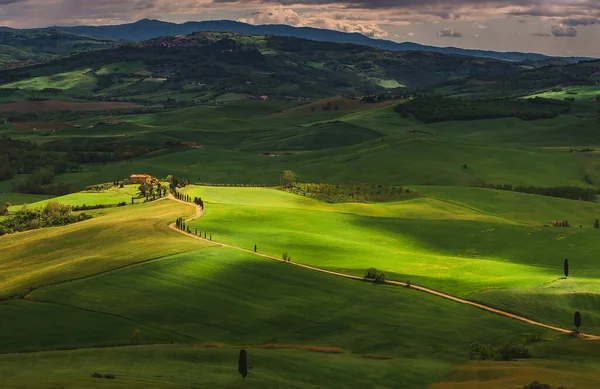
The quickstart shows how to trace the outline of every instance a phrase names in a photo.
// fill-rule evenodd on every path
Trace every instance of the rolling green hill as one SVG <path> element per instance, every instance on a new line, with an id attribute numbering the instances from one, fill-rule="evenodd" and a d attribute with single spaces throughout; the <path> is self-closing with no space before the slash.
<path id="1" fill-rule="evenodd" d="M 419 52 L 390 52 L 363 46 L 310 41 L 297 38 L 203 32 L 185 36 L 165 37 L 105 50 L 98 56 L 84 53 L 37 66 L 0 72 L 0 82 L 3 88 L 10 88 L 10 82 L 27 80 L 33 77 L 49 77 L 59 73 L 67 73 L 89 68 L 97 70 L 93 75 L 98 81 L 94 93 L 98 99 L 168 100 L 171 93 L 182 98 L 181 92 L 185 92 L 186 100 L 203 101 L 215 100 L 221 94 L 232 93 L 286 97 L 318 96 L 325 97 L 338 94 L 357 95 L 390 91 L 400 93 L 406 87 L 419 87 L 486 74 L 510 74 L 520 70 L 518 65 L 497 60 Z M 117 67 L 119 71 L 105 71 Z"/>
<path id="2" fill-rule="evenodd" d="M 92 220 L 67 226 L 0 237 L 0 245 L 8 249 L 0 260 L 0 269 L 19 268 L 18 273 L 2 272 L 3 281 L 13 292 L 34 288 L 32 292 L 1 303 L 0 361 L 3 388 L 41 387 L 45 385 L 168 388 L 186 386 L 235 387 L 239 379 L 235 367 L 239 347 L 247 348 L 252 366 L 247 387 L 281 386 L 298 388 L 389 387 L 424 388 L 439 381 L 439 386 L 466 369 L 489 369 L 508 380 L 514 373 L 532 380 L 549 365 L 555 373 L 544 378 L 556 385 L 575 368 L 581 370 L 581 388 L 588 389 L 596 377 L 595 341 L 555 340 L 555 335 L 520 322 L 409 289 L 373 285 L 317 273 L 185 237 L 165 228 L 165 223 L 179 215 L 190 215 L 190 206 L 163 199 L 154 203 L 98 211 Z M 411 269 L 411 280 L 461 294 L 487 287 L 517 283 L 530 286 L 553 276 L 560 266 L 515 256 L 513 261 L 501 258 L 493 241 L 505 244 L 538 223 L 539 217 L 533 212 L 526 220 L 515 218 L 514 206 L 524 211 L 538 196 L 512 193 L 495 199 L 497 209 L 488 209 L 487 197 L 496 191 L 465 188 L 447 193 L 432 187 L 419 199 L 387 204 L 328 204 L 271 189 L 190 187 L 187 193 L 204 197 L 207 214 L 191 225 L 211 231 L 214 239 L 250 247 L 255 241 L 261 252 L 289 251 L 296 261 L 361 274 L 368 265 L 384 269 L 390 278 L 405 277 L 393 269 Z M 536 360 L 507 364 L 467 363 L 467 350 L 472 341 L 497 345 L 520 343 L 531 332 L 547 339 L 531 346 Z M 584 313 L 587 332 L 597 327 L 594 311 L 577 301 L 578 293 L 569 292 L 575 302 L 554 299 L 552 315 L 557 319 L 570 312 L 573 303 Z M 474 252 L 462 245 L 461 236 L 490 226 L 498 230 Z M 576 286 L 589 295 L 592 285 L 580 282 L 583 277 L 593 277 L 582 256 L 575 264 L 568 288 Z M 579 202 L 560 200 L 552 206 L 567 212 L 579 212 L 583 216 L 590 210 L 578 207 Z M 61 203 L 80 204 L 90 201 L 88 192 L 55 199 Z M 488 386 L 487 376 L 463 375 L 461 382 Z M 112 191 L 97 193 L 96 203 L 118 202 Z M 536 308 L 529 313 L 538 320 L 556 322 Z M 116 375 L 115 381 L 90 378 L 93 372 Z M 59 254 L 57 262 L 39 254 L 41 250 Z M 415 225 L 429 233 L 412 236 Z M 502 293 L 492 301 L 509 301 Z M 454 271 L 463 275 L 449 283 Z M 541 233 L 540 244 L 549 244 Z M 559 318 L 555 324 L 570 326 Z"/>
<path id="3" fill-rule="evenodd" d="M 10 31 L 0 31 L 0 66 L 7 66 L 24 65 L 30 63 L 37 63 L 52 60 L 62 56 L 79 52 L 112 47 L 117 45 L 117 41 L 112 39 L 78 35 L 57 30 L 35 30 L 21 31 L 14 30 Z"/>

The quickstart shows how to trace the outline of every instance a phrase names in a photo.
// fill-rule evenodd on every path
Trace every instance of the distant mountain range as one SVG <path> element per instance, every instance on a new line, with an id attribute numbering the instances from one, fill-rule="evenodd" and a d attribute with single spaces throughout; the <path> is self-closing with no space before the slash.
<path id="1" fill-rule="evenodd" d="M 358 33 L 347 33 L 338 31 L 305 27 L 295 27 L 287 25 L 253 25 L 229 20 L 194 22 L 188 22 L 180 24 L 148 19 L 144 19 L 133 23 L 104 26 L 72 26 L 66 27 L 60 26 L 50 27 L 46 29 L 56 29 L 71 33 L 99 37 L 130 41 L 142 41 L 163 36 L 186 35 L 195 32 L 233 32 L 245 34 L 266 35 L 301 38 L 316 41 L 339 43 L 348 43 L 368 46 L 391 51 L 419 51 L 490 58 L 508 61 L 543 61 L 554 58 L 573 63 L 592 58 L 578 57 L 552 57 L 536 53 L 502 52 L 444 47 L 427 46 L 411 42 L 399 43 L 387 40 L 370 38 Z M 0 27 L 0 31 L 14 30 L 7 27 Z"/>

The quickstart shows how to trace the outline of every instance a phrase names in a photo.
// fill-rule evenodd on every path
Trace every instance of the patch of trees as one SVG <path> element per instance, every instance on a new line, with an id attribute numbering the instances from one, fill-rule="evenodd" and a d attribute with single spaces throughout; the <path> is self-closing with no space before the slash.
<path id="1" fill-rule="evenodd" d="M 381 284 L 385 283 L 385 273 L 384 273 L 380 271 L 375 268 L 369 268 L 365 273 L 365 274 L 364 278 L 367 280 L 371 280 L 372 282 Z"/>
<path id="2" fill-rule="evenodd" d="M 471 360 L 483 360 L 506 361 L 510 361 L 518 359 L 528 359 L 532 358 L 532 354 L 526 346 L 522 345 L 507 345 L 497 348 L 487 344 L 482 344 L 475 342 L 469 346 L 469 356 Z"/>
<path id="3" fill-rule="evenodd" d="M 566 102 L 550 102 L 546 99 L 510 100 L 481 100 L 453 98 L 446 98 L 439 96 L 426 96 L 414 99 L 408 102 L 397 105 L 394 110 L 406 118 L 410 113 L 421 121 L 427 123 L 433 123 L 447 121 L 460 121 L 505 118 L 515 117 L 524 120 L 532 120 L 553 118 L 561 114 L 569 113 L 572 107 Z"/>
<path id="4" fill-rule="evenodd" d="M 513 191 L 532 194 L 569 199 L 574 200 L 594 202 L 600 193 L 600 190 L 594 189 L 568 186 L 546 187 L 524 186 L 518 186 L 514 187 L 509 184 L 505 184 L 497 185 L 484 183 L 479 186 L 481 187 L 500 190 Z"/>
<path id="5" fill-rule="evenodd" d="M 397 186 L 370 184 L 315 184 L 295 183 L 291 186 L 285 187 L 282 190 L 292 193 L 312 198 L 329 203 L 358 202 L 362 203 L 373 202 L 386 202 L 404 200 L 418 197 L 419 193 L 406 188 Z"/>
<path id="6" fill-rule="evenodd" d="M 99 209 L 103 209 L 115 207 L 120 207 L 125 206 L 128 204 L 125 202 L 121 202 L 117 204 L 106 204 L 86 205 L 87 204 L 72 206 L 72 211 L 76 212 L 79 211 L 94 210 Z"/>
<path id="7" fill-rule="evenodd" d="M 138 190 L 141 196 L 146 198 L 146 201 L 155 200 L 158 198 L 161 198 L 167 195 L 167 187 L 163 187 L 160 183 L 155 183 L 149 182 L 151 183 L 144 183 L 138 186 Z"/>
<path id="8" fill-rule="evenodd" d="M 29 174 L 39 169 L 46 168 L 57 174 L 79 170 L 79 165 L 69 160 L 67 156 L 44 150 L 34 142 L 15 140 L 3 136 L 0 140 L 0 181 L 13 179 L 16 174 Z"/>
<path id="9" fill-rule="evenodd" d="M 21 180 L 13 182 L 13 191 L 21 193 L 32 194 L 40 194 L 58 196 L 65 195 L 71 193 L 75 190 L 72 185 L 64 182 L 54 183 L 55 173 L 52 167 L 47 168 L 42 168 L 33 172 L 32 174 Z"/>
<path id="10" fill-rule="evenodd" d="M 14 215 L 0 222 L 0 236 L 7 234 L 24 231 L 48 227 L 58 226 L 62 226 L 89 219 L 92 217 L 84 213 L 74 214 L 71 207 L 54 202 L 50 202 L 44 208 L 28 209 L 25 205 Z"/>

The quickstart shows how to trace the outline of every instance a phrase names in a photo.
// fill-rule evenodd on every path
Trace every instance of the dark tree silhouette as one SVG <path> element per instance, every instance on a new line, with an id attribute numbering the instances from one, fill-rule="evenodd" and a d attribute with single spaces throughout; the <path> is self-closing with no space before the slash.
<path id="1" fill-rule="evenodd" d="M 257 250 L 257 246 L 255 243 L 254 247 L 254 251 L 256 254 Z"/>
<path id="2" fill-rule="evenodd" d="M 576 311 L 574 315 L 574 324 L 577 329 L 578 334 L 579 332 L 579 328 L 582 324 L 582 322 L 581 315 L 579 311 Z"/>
<path id="3" fill-rule="evenodd" d="M 242 377 L 242 387 L 243 385 L 243 381 L 247 376 L 248 372 L 247 357 L 247 353 L 245 349 L 242 349 L 239 355 L 238 370 Z"/>
<path id="4" fill-rule="evenodd" d="M 565 277 L 568 277 L 569 273 L 569 264 L 568 259 L 565 258 L 564 263 L 564 273 Z"/>
<path id="5" fill-rule="evenodd" d="M 597 218 L 594 224 L 594 228 L 598 229 L 599 227 L 600 229 L 600 220 L 598 219 Z"/>

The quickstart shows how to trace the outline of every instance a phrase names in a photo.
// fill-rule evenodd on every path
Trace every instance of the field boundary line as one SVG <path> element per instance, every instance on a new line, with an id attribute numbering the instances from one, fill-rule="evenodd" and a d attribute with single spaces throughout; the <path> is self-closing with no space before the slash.
<path id="1" fill-rule="evenodd" d="M 446 299 L 460 304 L 467 305 L 492 313 L 517 320 L 525 323 L 565 334 L 569 334 L 574 331 L 546 324 L 482 304 L 467 300 L 428 288 L 416 285 L 398 281 L 389 281 L 385 280 L 385 285 L 400 286 L 412 289 Z M 295 262 L 286 262 L 282 259 L 266 254 L 255 252 L 251 250 L 223 243 L 215 242 L 187 232 L 177 228 L 175 223 L 171 223 L 169 227 L 174 230 L 187 236 L 205 241 L 221 247 L 233 249 L 275 261 L 287 263 L 305 269 L 348 279 L 365 282 L 373 282 L 361 277 L 323 269 Z M 185 219 L 186 223 L 197 219 L 203 216 L 204 212 L 202 208 L 196 204 L 190 203 L 177 199 L 170 193 L 168 199 L 194 206 L 196 209 L 195 215 L 189 218 Z M 588 340 L 600 340 L 600 336 L 581 333 L 578 335 Z"/>

